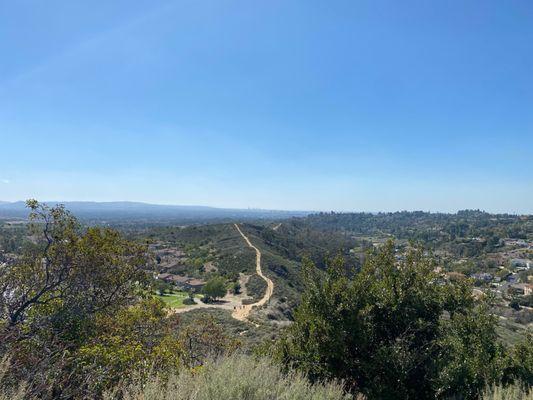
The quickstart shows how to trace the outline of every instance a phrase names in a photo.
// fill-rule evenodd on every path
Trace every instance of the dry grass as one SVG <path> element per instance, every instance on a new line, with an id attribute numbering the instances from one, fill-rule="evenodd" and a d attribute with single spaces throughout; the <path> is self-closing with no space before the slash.
<path id="1" fill-rule="evenodd" d="M 530 390 L 526 392 L 522 387 L 516 385 L 514 386 L 503 387 L 501 386 L 495 386 L 485 391 L 482 398 L 484 400 L 533 400 L 533 391 Z"/>
<path id="2" fill-rule="evenodd" d="M 146 383 L 132 383 L 104 396 L 105 400 L 230 400 L 234 399 L 247 400 L 364 400 L 363 396 L 352 397 L 344 393 L 341 385 L 335 383 L 317 384 L 313 385 L 301 374 L 296 372 L 284 373 L 267 359 L 257 360 L 249 356 L 241 355 L 234 355 L 211 362 L 196 370 L 182 370 L 165 380 L 155 376 Z M 533 391 L 527 391 L 519 385 L 505 387 L 497 386 L 489 388 L 483 393 L 482 400 L 533 400 Z M 10 362 L 4 358 L 0 363 L 0 400 L 22 400 L 27 399 L 24 385 L 14 389 L 6 388 L 3 381 Z"/>
<path id="3" fill-rule="evenodd" d="M 143 385 L 139 384 L 132 384 L 122 389 L 120 393 L 125 400 L 227 400 L 235 399 L 250 400 L 331 400 L 352 399 L 343 392 L 341 385 L 331 383 L 312 385 L 303 375 L 296 373 L 283 374 L 277 366 L 264 359 L 256 360 L 248 356 L 240 355 L 233 355 L 208 364 L 195 371 L 184 371 L 172 376 L 166 381 L 155 378 Z M 114 399 L 120 397 L 116 393 L 107 395 L 107 399 Z"/>

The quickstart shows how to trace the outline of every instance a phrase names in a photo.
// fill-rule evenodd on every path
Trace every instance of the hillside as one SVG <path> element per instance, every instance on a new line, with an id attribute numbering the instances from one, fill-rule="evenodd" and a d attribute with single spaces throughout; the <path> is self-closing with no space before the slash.
<path id="1" fill-rule="evenodd" d="M 515 289 L 528 284 L 531 272 L 527 270 L 528 263 L 533 264 L 533 238 L 531 216 L 496 215 L 475 211 L 465 211 L 455 214 L 435 214 L 419 212 L 340 214 L 316 214 L 301 218 L 259 223 L 242 223 L 242 230 L 262 254 L 262 270 L 275 284 L 274 294 L 266 306 L 251 314 L 253 318 L 272 326 L 292 320 L 294 311 L 299 302 L 302 290 L 301 261 L 308 257 L 319 269 L 325 269 L 328 257 L 342 255 L 347 265 L 358 270 L 368 251 L 380 247 L 388 240 L 395 239 L 397 257 L 401 258 L 411 247 L 413 243 L 418 243 L 437 256 L 439 269 L 448 274 L 473 279 L 477 292 L 489 294 L 497 299 L 492 312 L 500 317 L 499 335 L 507 342 L 513 343 L 520 340 L 523 333 L 533 321 L 533 313 L 529 308 L 532 296 L 512 294 Z M 215 275 L 221 275 L 229 282 L 240 282 L 247 297 L 246 302 L 254 302 L 262 297 L 266 289 L 265 282 L 255 272 L 255 255 L 231 224 L 210 224 L 190 227 L 156 227 L 135 233 L 136 240 L 149 239 L 160 253 L 171 249 L 184 251 L 186 261 L 165 261 L 163 271 L 206 280 Z M 517 301 L 525 307 L 509 306 Z"/>
<path id="2" fill-rule="evenodd" d="M 250 240 L 262 253 L 262 272 L 273 281 L 275 286 L 273 295 L 267 306 L 256 313 L 255 318 L 272 321 L 286 321 L 292 319 L 292 312 L 298 303 L 302 287 L 300 268 L 302 259 L 306 257 L 314 261 L 320 268 L 324 268 L 327 257 L 341 255 L 353 265 L 359 265 L 364 253 L 355 253 L 349 249 L 358 248 L 359 242 L 337 233 L 325 233 L 315 230 L 277 223 L 266 222 L 261 224 L 255 223 L 244 223 L 239 226 Z M 258 299 L 262 297 L 266 288 L 265 282 L 255 273 L 255 252 L 249 248 L 233 224 L 210 224 L 186 227 L 156 227 L 131 235 L 137 240 L 149 240 L 157 254 L 168 253 L 169 249 L 184 252 L 184 258 L 165 258 L 158 266 L 160 271 L 206 279 L 214 275 L 221 275 L 229 281 L 238 281 L 240 275 L 245 277 L 245 290 L 251 299 Z"/>

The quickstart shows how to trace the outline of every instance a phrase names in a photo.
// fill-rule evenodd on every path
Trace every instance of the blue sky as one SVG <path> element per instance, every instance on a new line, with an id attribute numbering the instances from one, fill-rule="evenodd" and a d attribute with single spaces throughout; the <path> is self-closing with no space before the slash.
<path id="1" fill-rule="evenodd" d="M 502 1 L 354 1 L 227 1 L 223 0 L 157 1 L 10 1 L 0 1 L 0 200 L 17 200 L 32 197 L 47 200 L 131 200 L 157 203 L 315 210 L 412 210 L 453 211 L 466 208 L 533 214 L 533 4 L 530 0 Z"/>

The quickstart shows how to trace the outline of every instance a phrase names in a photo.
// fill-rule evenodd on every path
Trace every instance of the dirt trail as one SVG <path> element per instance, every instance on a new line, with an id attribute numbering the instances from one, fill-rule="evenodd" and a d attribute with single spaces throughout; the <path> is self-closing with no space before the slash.
<path id="1" fill-rule="evenodd" d="M 237 307 L 232 314 L 232 317 L 238 320 L 244 321 L 248 319 L 253 307 L 260 307 L 268 302 L 273 293 L 274 285 L 272 280 L 267 277 L 262 273 L 261 264 L 261 253 L 259 249 L 253 245 L 249 239 L 241 230 L 237 224 L 234 224 L 235 227 L 240 234 L 246 242 L 248 246 L 254 249 L 256 253 L 256 272 L 262 279 L 266 281 L 267 285 L 266 291 L 264 295 L 260 300 L 255 303 L 243 305 Z"/>
<path id="2" fill-rule="evenodd" d="M 246 242 L 248 246 L 255 250 L 256 254 L 256 272 L 267 284 L 267 288 L 263 297 L 258 301 L 252 304 L 242 305 L 243 298 L 248 298 L 245 283 L 250 276 L 241 275 L 240 280 L 241 284 L 243 287 L 243 292 L 240 296 L 233 295 L 228 293 L 223 299 L 217 303 L 213 303 L 205 304 L 200 302 L 195 305 L 188 306 L 172 310 L 172 313 L 183 313 L 199 309 L 216 308 L 220 309 L 233 310 L 232 317 L 240 321 L 252 322 L 248 320 L 249 315 L 254 307 L 260 307 L 268 302 L 273 293 L 274 285 L 272 281 L 262 273 L 261 264 L 261 253 L 259 249 L 253 245 L 249 239 L 241 230 L 237 224 L 234 225 L 236 229 Z M 257 327 L 260 325 L 252 323 Z"/>

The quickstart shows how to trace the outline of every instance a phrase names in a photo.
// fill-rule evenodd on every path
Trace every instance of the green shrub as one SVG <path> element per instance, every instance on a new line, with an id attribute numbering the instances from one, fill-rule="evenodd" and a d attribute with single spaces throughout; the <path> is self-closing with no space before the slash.
<path id="1" fill-rule="evenodd" d="M 183 301 L 183 304 L 186 305 L 195 305 L 197 304 L 194 299 L 189 298 L 185 298 Z"/>
<path id="2" fill-rule="evenodd" d="M 465 399 L 477 399 L 485 386 L 496 383 L 501 377 L 504 359 L 502 347 L 498 344 L 495 329 L 496 321 L 481 304 L 477 304 L 471 294 L 472 288 L 468 282 L 447 283 L 433 272 L 435 265 L 434 260 L 423 255 L 422 249 L 410 251 L 403 260 L 397 260 L 393 242 L 368 257 L 361 271 L 348 270 L 341 258 L 333 260 L 324 274 L 308 262 L 303 263 L 306 288 L 292 324 L 274 349 L 274 355 L 281 361 L 308 374 L 311 379 L 319 380 L 335 378 L 343 380 L 350 391 L 362 392 L 372 399 L 426 399 L 445 398 L 459 394 Z"/>

